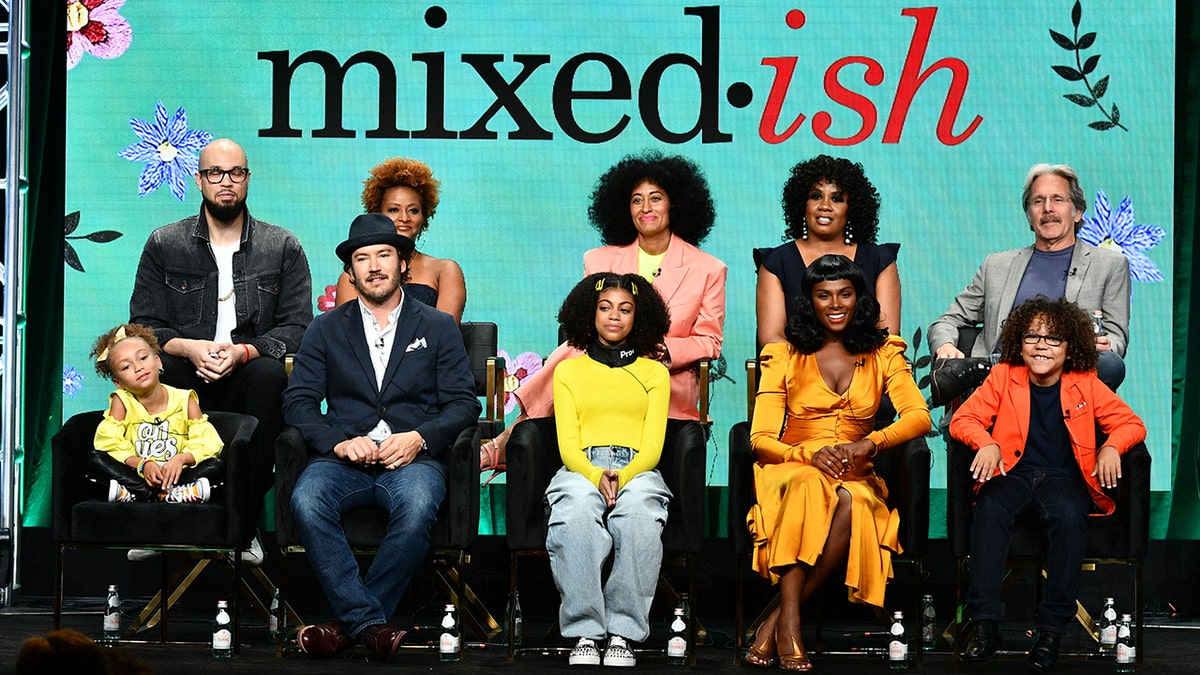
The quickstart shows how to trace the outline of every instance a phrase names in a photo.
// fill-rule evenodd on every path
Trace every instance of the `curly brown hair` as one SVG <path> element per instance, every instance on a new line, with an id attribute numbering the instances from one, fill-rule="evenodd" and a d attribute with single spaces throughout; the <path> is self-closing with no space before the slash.
<path id="1" fill-rule="evenodd" d="M 1023 342 L 1022 337 L 1036 321 L 1044 322 L 1047 333 L 1064 338 L 1066 349 L 1064 372 L 1095 370 L 1098 358 L 1095 346 L 1093 330 L 1089 316 L 1075 304 L 1063 298 L 1052 300 L 1040 295 L 1023 303 L 1011 312 L 1004 325 L 1000 341 L 1001 361 L 1013 365 L 1024 365 L 1022 354 Z"/>
<path id="2" fill-rule="evenodd" d="M 426 223 L 422 224 L 421 234 L 427 229 L 439 203 L 439 181 L 433 177 L 433 172 L 427 164 L 415 159 L 400 157 L 393 157 L 370 169 L 371 177 L 365 180 L 361 200 L 366 213 L 379 213 L 386 190 L 399 186 L 409 187 L 419 194 Z"/>
<path id="3" fill-rule="evenodd" d="M 143 340 L 155 355 L 160 354 L 161 350 L 153 330 L 143 325 L 130 323 L 116 326 L 97 338 L 90 353 L 90 358 L 94 361 L 96 373 L 105 379 L 112 380 L 112 373 L 107 358 L 100 360 L 96 360 L 99 355 L 108 351 L 117 343 L 125 339 L 135 338 Z M 117 339 L 117 334 L 123 328 L 125 333 L 123 338 Z"/>
<path id="4" fill-rule="evenodd" d="M 617 288 L 630 290 L 635 302 L 634 324 L 627 340 L 638 356 L 658 360 L 665 354 L 664 338 L 670 326 L 670 313 L 662 298 L 649 281 L 637 274 L 621 274 L 602 272 L 587 276 L 576 285 L 568 295 L 558 313 L 558 320 L 569 345 L 583 351 L 588 349 L 597 336 L 596 321 L 596 309 L 602 292 L 606 289 Z"/>

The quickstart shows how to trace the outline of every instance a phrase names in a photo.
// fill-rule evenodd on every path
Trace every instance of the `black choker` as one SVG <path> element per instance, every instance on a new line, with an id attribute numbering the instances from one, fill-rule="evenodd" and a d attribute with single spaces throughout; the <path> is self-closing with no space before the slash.
<path id="1" fill-rule="evenodd" d="M 594 338 L 587 352 L 593 360 L 613 368 L 626 366 L 632 364 L 637 358 L 636 352 L 627 342 L 617 346 L 609 346 L 601 342 L 598 338 Z"/>

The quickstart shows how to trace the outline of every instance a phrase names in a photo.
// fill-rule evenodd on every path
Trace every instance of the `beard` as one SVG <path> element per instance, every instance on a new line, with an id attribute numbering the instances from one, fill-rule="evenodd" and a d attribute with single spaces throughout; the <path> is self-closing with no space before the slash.
<path id="1" fill-rule="evenodd" d="M 352 278 L 353 284 L 360 297 L 375 305 L 380 305 L 394 297 L 401 285 L 401 280 L 397 277 L 393 276 L 388 278 L 388 282 L 381 287 L 369 286 L 365 282 L 361 282 L 356 278 Z"/>
<path id="2" fill-rule="evenodd" d="M 236 200 L 228 204 L 222 204 L 210 200 L 205 196 L 202 201 L 205 210 L 208 216 L 219 222 L 226 223 L 231 222 L 241 215 L 245 209 L 245 199 Z"/>

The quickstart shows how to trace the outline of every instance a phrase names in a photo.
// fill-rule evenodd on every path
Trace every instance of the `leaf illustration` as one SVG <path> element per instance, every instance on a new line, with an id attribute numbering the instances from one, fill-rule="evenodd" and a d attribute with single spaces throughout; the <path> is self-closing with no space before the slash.
<path id="1" fill-rule="evenodd" d="M 918 388 L 923 389 L 929 386 L 930 379 L 930 375 L 924 375 L 918 383 Z"/>
<path id="2" fill-rule="evenodd" d="M 1071 39 L 1064 35 L 1053 30 L 1048 30 L 1054 42 L 1064 49 L 1070 51 L 1076 50 L 1077 46 Z"/>
<path id="3" fill-rule="evenodd" d="M 922 368 L 926 367 L 930 364 L 931 360 L 930 356 L 926 355 L 921 357 L 917 359 L 916 363 L 914 364 L 916 368 Z"/>
<path id="4" fill-rule="evenodd" d="M 1079 0 L 1076 1 L 1072 9 L 1072 21 L 1075 28 L 1078 28 L 1081 18 L 1082 10 L 1081 5 Z"/>
<path id="5" fill-rule="evenodd" d="M 1114 125 L 1119 124 L 1120 120 L 1120 113 L 1118 108 L 1115 103 L 1112 106 L 1112 121 Z"/>
<path id="6" fill-rule="evenodd" d="M 80 272 L 85 272 L 85 270 L 79 259 L 77 254 L 72 246 L 69 242 L 64 242 L 64 261 L 72 268 Z"/>
<path id="7" fill-rule="evenodd" d="M 1053 70 L 1063 78 L 1069 81 L 1078 81 L 1083 79 L 1084 75 L 1077 70 L 1068 66 L 1054 65 L 1056 66 L 1052 66 Z"/>
<path id="8" fill-rule="evenodd" d="M 80 222 L 80 212 L 76 211 L 65 216 L 64 221 L 64 235 L 70 235 L 77 228 Z"/>
<path id="9" fill-rule="evenodd" d="M 98 243 L 105 243 L 113 241 L 122 236 L 122 233 L 115 231 L 105 230 L 92 233 L 85 236 L 87 240 Z"/>
<path id="10" fill-rule="evenodd" d="M 1100 55 L 1093 55 L 1087 59 L 1083 66 L 1083 74 L 1089 74 L 1094 71 L 1097 64 L 1100 58 Z"/>
<path id="11" fill-rule="evenodd" d="M 921 344 L 922 330 L 919 326 L 915 332 L 913 338 L 912 344 L 917 345 Z"/>
<path id="12" fill-rule="evenodd" d="M 1096 104 L 1095 99 L 1079 94 L 1064 94 L 1064 97 L 1074 103 L 1082 107 L 1090 107 Z"/>
<path id="13" fill-rule="evenodd" d="M 1113 122 L 1105 121 L 1097 121 L 1089 124 L 1088 126 L 1094 129 L 1103 131 L 1110 129 L 1116 126 Z"/>
<path id="14" fill-rule="evenodd" d="M 1089 48 L 1092 46 L 1096 38 L 1096 32 L 1091 32 L 1079 37 L 1077 48 L 1081 50 Z"/>
<path id="15" fill-rule="evenodd" d="M 1096 99 L 1099 99 L 1103 97 L 1107 90 L 1109 77 L 1104 75 L 1094 86 L 1092 92 Z"/>

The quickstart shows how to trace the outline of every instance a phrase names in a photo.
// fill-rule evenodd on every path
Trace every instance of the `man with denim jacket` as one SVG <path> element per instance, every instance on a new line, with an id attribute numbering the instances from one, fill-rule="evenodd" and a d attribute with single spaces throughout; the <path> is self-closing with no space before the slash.
<path id="1" fill-rule="evenodd" d="M 260 423 L 261 449 L 259 484 L 264 494 L 272 484 L 273 444 L 282 428 L 281 395 L 288 382 L 282 358 L 298 350 L 301 338 L 312 317 L 311 277 L 307 259 L 297 238 L 285 229 L 253 219 L 245 205 L 250 178 L 245 152 L 230 139 L 217 139 L 201 150 L 195 180 L 204 200 L 199 214 L 156 229 L 147 240 L 140 260 L 130 304 L 131 321 L 152 328 L 162 349 L 163 383 L 197 391 L 203 409 L 240 412 L 256 417 Z"/>

